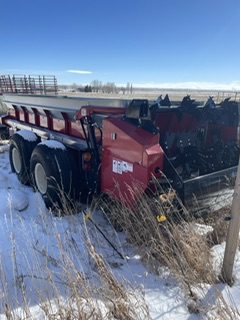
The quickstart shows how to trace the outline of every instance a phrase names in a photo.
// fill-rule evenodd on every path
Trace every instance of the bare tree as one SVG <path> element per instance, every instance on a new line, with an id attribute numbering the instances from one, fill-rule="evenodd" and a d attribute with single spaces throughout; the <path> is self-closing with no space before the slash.
<path id="1" fill-rule="evenodd" d="M 91 83 L 92 92 L 97 92 L 97 93 L 101 91 L 103 87 L 103 85 L 101 81 L 97 80 L 93 80 Z"/>
<path id="2" fill-rule="evenodd" d="M 131 84 L 128 82 L 126 86 L 126 90 L 127 94 L 130 94 L 131 92 Z"/>
<path id="3" fill-rule="evenodd" d="M 77 83 L 73 83 L 71 86 L 71 89 L 74 91 L 76 91 L 78 87 Z"/>
<path id="4" fill-rule="evenodd" d="M 121 90 L 123 95 L 126 93 L 126 88 L 125 87 L 121 87 L 120 90 Z"/>
<path id="5" fill-rule="evenodd" d="M 116 86 L 114 82 L 106 82 L 108 83 L 104 84 L 103 88 L 104 92 L 108 93 L 112 93 L 116 92 Z"/>

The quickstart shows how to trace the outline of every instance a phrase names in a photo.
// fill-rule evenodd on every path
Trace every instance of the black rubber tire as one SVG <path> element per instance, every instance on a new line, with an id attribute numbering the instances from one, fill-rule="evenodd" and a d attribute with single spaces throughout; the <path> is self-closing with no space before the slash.
<path id="1" fill-rule="evenodd" d="M 18 179 L 22 184 L 26 185 L 30 184 L 30 160 L 33 150 L 40 141 L 40 139 L 35 133 L 31 132 L 26 133 L 31 137 L 30 141 L 24 138 L 24 131 L 19 131 L 14 134 L 10 139 L 9 158 L 11 168 L 12 172 L 16 173 Z"/>
<path id="2" fill-rule="evenodd" d="M 69 204 L 72 199 L 76 184 L 76 172 L 70 152 L 59 142 L 52 144 L 52 140 L 49 140 L 36 146 L 32 154 L 30 165 L 30 170 L 32 179 L 32 183 L 41 194 L 45 203 L 48 208 L 52 208 L 57 207 L 62 208 L 66 202 Z"/>

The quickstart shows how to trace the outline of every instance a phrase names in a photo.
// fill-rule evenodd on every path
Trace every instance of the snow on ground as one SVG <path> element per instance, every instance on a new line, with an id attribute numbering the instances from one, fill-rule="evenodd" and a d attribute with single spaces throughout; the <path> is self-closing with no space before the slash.
<path id="1" fill-rule="evenodd" d="M 188 299 L 177 280 L 170 276 L 169 272 L 163 269 L 161 275 L 156 275 L 147 270 L 139 257 L 137 249 L 128 244 L 123 233 L 116 233 L 99 213 L 93 214 L 92 219 L 117 248 L 122 253 L 128 258 L 123 260 L 114 250 L 89 220 L 85 220 L 82 213 L 72 216 L 57 217 L 47 210 L 39 194 L 35 192 L 31 187 L 22 185 L 11 171 L 8 158 L 8 144 L 0 146 L 0 281 L 0 319 L 5 319 L 6 306 L 10 307 L 17 319 L 24 319 L 21 307 L 27 304 L 31 319 L 47 319 L 42 310 L 41 305 L 45 299 L 52 300 L 57 296 L 64 300 L 69 299 L 63 269 L 68 265 L 70 271 L 78 270 L 79 275 L 97 284 L 98 279 L 95 268 L 90 258 L 86 245 L 86 237 L 90 239 L 97 252 L 104 256 L 116 279 L 123 283 L 128 282 L 133 290 L 146 302 L 151 319 L 186 319 L 190 320 L 201 319 L 223 319 L 212 310 L 220 293 L 235 307 L 240 306 L 240 256 L 238 252 L 234 271 L 236 280 L 234 286 L 230 288 L 223 284 L 217 284 L 213 286 L 199 284 L 196 293 L 201 286 L 202 303 L 203 307 L 210 303 L 209 307 L 201 314 L 190 314 L 187 305 Z M 213 253 L 216 270 L 220 269 L 224 248 L 224 244 L 214 247 Z M 55 291 L 52 290 L 52 276 L 55 281 Z M 68 263 L 69 256 L 75 265 Z M 145 319 L 143 315 L 140 319 Z"/>

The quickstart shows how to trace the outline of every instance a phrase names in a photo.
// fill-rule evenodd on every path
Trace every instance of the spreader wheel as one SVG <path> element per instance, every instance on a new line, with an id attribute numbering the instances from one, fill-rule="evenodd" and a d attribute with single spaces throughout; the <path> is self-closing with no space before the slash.
<path id="1" fill-rule="evenodd" d="M 11 138 L 10 142 L 9 155 L 10 164 L 12 172 L 16 173 L 19 181 L 23 184 L 30 184 L 30 161 L 31 155 L 33 150 L 40 140 L 35 133 L 25 130 L 20 130 L 14 134 Z"/>
<path id="2" fill-rule="evenodd" d="M 62 208 L 67 201 L 68 204 L 72 197 L 75 188 L 76 182 L 75 183 L 76 177 L 75 168 L 69 152 L 63 144 L 59 142 L 49 140 L 36 146 L 32 154 L 30 165 L 30 171 L 33 179 L 32 183 L 41 194 L 45 203 L 48 208 L 56 206 Z"/>

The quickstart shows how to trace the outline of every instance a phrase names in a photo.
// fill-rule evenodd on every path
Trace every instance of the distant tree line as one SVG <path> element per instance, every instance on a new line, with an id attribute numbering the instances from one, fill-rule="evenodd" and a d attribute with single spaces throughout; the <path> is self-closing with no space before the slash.
<path id="1" fill-rule="evenodd" d="M 101 81 L 97 80 L 93 80 L 91 83 L 85 86 L 79 86 L 78 84 L 74 83 L 70 86 L 73 91 L 84 92 L 103 93 L 111 94 L 113 93 L 117 94 L 119 93 L 126 94 L 131 94 L 132 92 L 132 84 L 131 84 L 128 82 L 126 86 L 117 87 L 115 83 L 114 82 L 110 82 L 104 83 Z M 61 86 L 62 88 L 66 87 L 65 89 L 68 87 L 66 86 Z"/>

